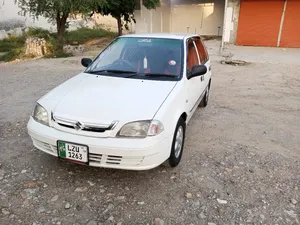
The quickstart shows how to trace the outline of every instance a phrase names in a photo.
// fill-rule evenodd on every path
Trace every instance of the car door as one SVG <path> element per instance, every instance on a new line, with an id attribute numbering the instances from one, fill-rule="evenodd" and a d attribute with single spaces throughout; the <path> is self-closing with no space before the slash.
<path id="1" fill-rule="evenodd" d="M 188 80 L 187 81 L 188 104 L 189 109 L 189 113 L 191 113 L 196 109 L 198 104 L 200 100 L 200 96 L 204 89 L 204 88 L 200 86 L 204 83 L 202 81 L 201 83 L 201 78 L 199 75 Z M 187 68 L 187 73 L 188 75 L 191 71 L 192 67 L 200 64 L 200 59 L 195 42 L 194 42 L 193 38 L 191 38 L 187 40 Z"/>
<path id="2" fill-rule="evenodd" d="M 210 62 L 206 48 L 203 43 L 200 37 L 195 37 L 194 40 L 195 43 L 197 48 L 200 59 L 201 64 L 206 66 L 207 67 L 207 71 L 205 75 L 200 76 L 200 80 L 201 84 L 200 83 L 201 89 L 206 90 L 207 85 L 208 86 L 210 78 L 211 78 L 211 67 Z"/>

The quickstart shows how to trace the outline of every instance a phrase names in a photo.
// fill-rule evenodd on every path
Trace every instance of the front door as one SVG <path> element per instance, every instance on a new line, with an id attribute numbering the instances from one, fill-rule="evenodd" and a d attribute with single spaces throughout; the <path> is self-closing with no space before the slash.
<path id="1" fill-rule="evenodd" d="M 206 66 L 207 68 L 207 73 L 204 75 L 200 77 L 201 85 L 200 83 L 200 88 L 202 89 L 204 88 L 205 90 L 207 86 L 208 87 L 211 76 L 211 67 L 209 57 L 206 49 L 200 37 L 195 37 L 194 40 L 195 43 L 197 48 L 200 59 L 200 62 L 201 64 Z"/>
<path id="2" fill-rule="evenodd" d="M 188 107 L 189 113 L 189 115 L 193 113 L 197 107 L 199 103 L 201 94 L 203 92 L 204 88 L 200 87 L 203 82 L 201 82 L 201 78 L 199 75 L 188 80 L 187 81 L 188 104 L 189 108 Z M 195 42 L 194 42 L 193 38 L 187 40 L 187 73 L 188 75 L 191 71 L 192 67 L 200 64 L 200 59 Z"/>

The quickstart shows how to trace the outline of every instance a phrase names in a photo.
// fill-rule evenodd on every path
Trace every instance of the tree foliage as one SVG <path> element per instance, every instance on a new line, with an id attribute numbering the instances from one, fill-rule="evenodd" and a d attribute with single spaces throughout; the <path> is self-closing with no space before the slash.
<path id="1" fill-rule="evenodd" d="M 21 10 L 21 15 L 28 15 L 37 18 L 40 16 L 43 16 L 49 19 L 49 21 L 56 23 L 58 39 L 62 47 L 64 40 L 64 36 L 67 24 L 67 20 L 70 14 L 83 13 L 88 13 L 92 11 L 96 7 L 102 6 L 107 0 L 14 0 Z"/>
<path id="2" fill-rule="evenodd" d="M 51 20 L 56 19 L 57 13 L 63 13 L 68 14 L 72 12 L 80 11 L 86 11 L 90 10 L 90 5 L 93 1 L 81 0 L 15 0 L 15 4 L 17 4 L 22 11 L 20 12 L 24 15 L 25 15 L 29 14 L 31 16 L 37 17 L 39 16 L 43 16 L 50 19 Z"/>
<path id="3" fill-rule="evenodd" d="M 41 16 L 48 18 L 52 22 L 56 22 L 58 40 L 60 44 L 60 49 L 62 49 L 68 19 L 71 14 L 87 14 L 93 12 L 98 12 L 104 15 L 110 15 L 118 20 L 119 35 L 122 35 L 123 25 L 128 29 L 128 23 L 135 22 L 134 15 L 134 11 L 136 7 L 136 4 L 139 4 L 140 0 L 14 0 L 21 10 L 21 15 L 28 15 L 37 18 Z M 153 9 L 160 5 L 160 0 L 143 0 L 143 5 L 148 9 Z M 122 24 L 122 19 L 126 23 Z"/>
<path id="4" fill-rule="evenodd" d="M 143 3 L 144 6 L 148 9 L 154 9 L 159 6 L 160 6 L 160 0 L 144 0 Z"/>
<path id="5" fill-rule="evenodd" d="M 122 34 L 123 26 L 124 25 L 127 30 L 128 28 L 128 23 L 133 22 L 135 22 L 134 16 L 134 12 L 137 4 L 141 1 L 133 0 L 114 0 L 112 1 L 108 1 L 104 4 L 98 4 L 95 10 L 97 12 L 102 14 L 103 15 L 110 15 L 116 19 L 117 19 L 118 25 L 118 32 L 120 36 Z M 143 5 L 148 9 L 154 9 L 160 5 L 160 0 L 143 0 Z M 122 24 L 122 18 L 125 23 L 125 24 Z"/>

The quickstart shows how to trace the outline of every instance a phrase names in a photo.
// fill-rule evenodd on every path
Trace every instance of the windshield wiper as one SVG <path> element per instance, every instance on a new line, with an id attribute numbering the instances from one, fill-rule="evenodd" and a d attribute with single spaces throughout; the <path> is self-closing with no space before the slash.
<path id="1" fill-rule="evenodd" d="M 103 70 L 91 71 L 87 71 L 87 73 L 95 74 L 102 73 L 115 73 L 128 74 L 126 73 L 131 74 L 136 74 L 136 72 L 134 71 L 116 70 L 108 69 L 107 70 Z"/>
<path id="2" fill-rule="evenodd" d="M 143 73 L 142 75 L 150 77 L 165 77 L 172 78 L 176 78 L 179 76 L 174 75 L 159 73 Z"/>
<path id="3" fill-rule="evenodd" d="M 157 73 L 135 73 L 131 75 L 124 78 L 130 78 L 138 76 L 154 77 L 162 77 L 173 78 L 177 78 L 177 76 L 176 75 L 172 75 Z"/>

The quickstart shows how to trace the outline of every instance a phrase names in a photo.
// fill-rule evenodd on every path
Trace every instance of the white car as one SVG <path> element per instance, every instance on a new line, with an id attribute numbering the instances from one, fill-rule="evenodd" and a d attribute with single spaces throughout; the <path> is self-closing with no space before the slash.
<path id="1" fill-rule="evenodd" d="M 208 102 L 209 92 L 211 84 L 211 69 L 210 60 L 206 48 L 199 35 L 155 34 L 136 34 L 121 36 L 112 41 L 94 60 L 82 58 L 82 65 L 87 67 L 85 71 L 75 76 L 57 87 L 38 100 L 28 123 L 27 128 L 36 148 L 57 157 L 80 164 L 98 167 L 133 170 L 146 170 L 154 168 L 165 162 L 174 167 L 178 165 L 182 157 L 184 145 L 186 126 L 198 106 L 206 106 Z"/>

